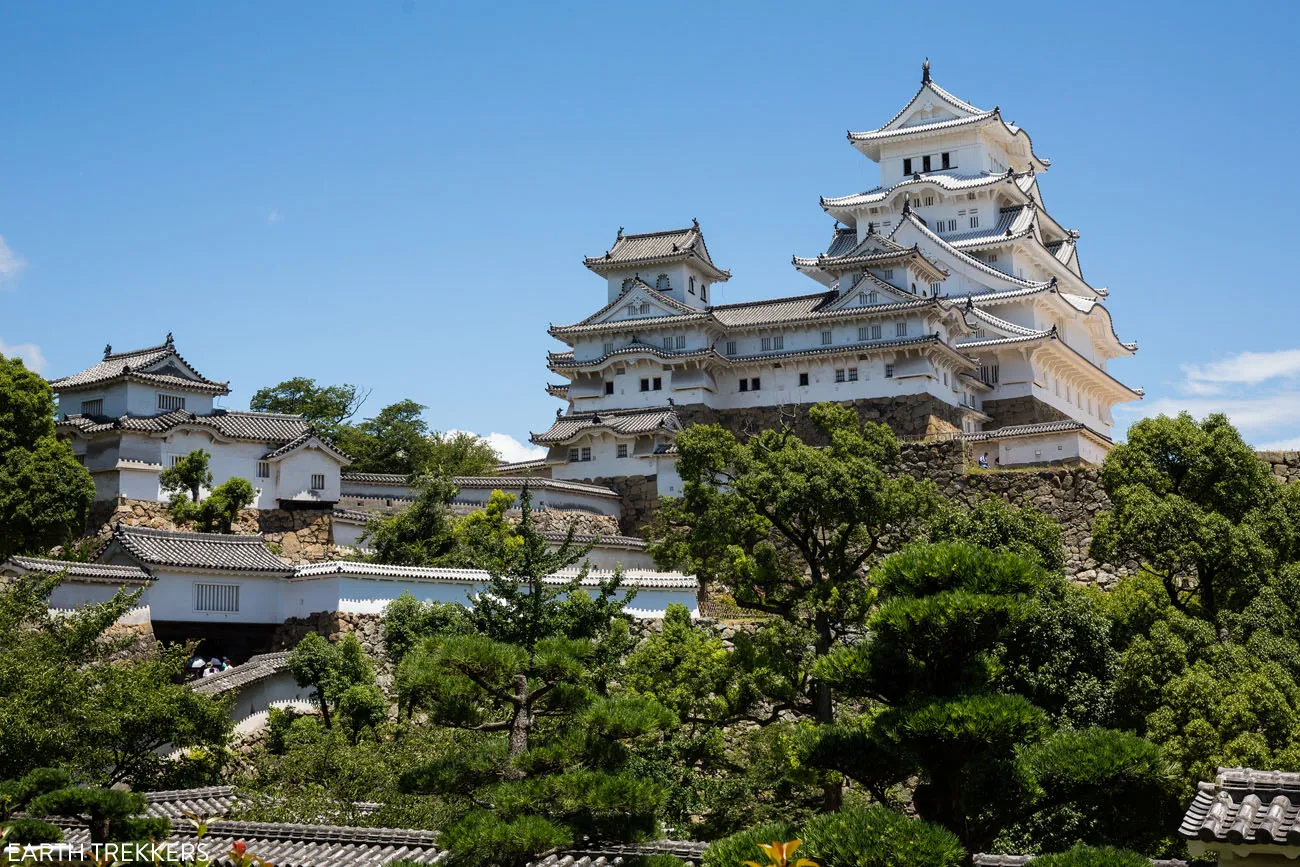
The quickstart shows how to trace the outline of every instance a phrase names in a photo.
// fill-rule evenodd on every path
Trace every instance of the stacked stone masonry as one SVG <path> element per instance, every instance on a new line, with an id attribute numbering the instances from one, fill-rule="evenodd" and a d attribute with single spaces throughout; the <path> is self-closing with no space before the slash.
<path id="1" fill-rule="evenodd" d="M 926 394 L 912 394 L 893 398 L 863 399 L 841 402 L 855 410 L 862 420 L 886 424 L 900 436 L 933 436 L 962 430 L 959 409 Z M 699 404 L 676 406 L 676 414 L 683 427 L 700 423 L 717 423 L 741 437 L 787 425 L 806 442 L 823 445 L 826 436 L 812 422 L 808 411 L 814 404 L 795 404 L 719 410 Z"/>

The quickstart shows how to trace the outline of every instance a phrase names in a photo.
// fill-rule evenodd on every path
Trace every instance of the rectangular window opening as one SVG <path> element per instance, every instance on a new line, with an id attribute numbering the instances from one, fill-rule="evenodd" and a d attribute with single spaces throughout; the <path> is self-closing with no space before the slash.
<path id="1" fill-rule="evenodd" d="M 325 486 L 325 474 L 313 474 L 311 477 L 311 490 L 318 491 L 324 490 Z"/>
<path id="2" fill-rule="evenodd" d="M 103 399 L 95 399 L 81 402 L 81 414 L 88 416 L 103 416 Z"/>
<path id="3" fill-rule="evenodd" d="M 194 610 L 202 612 L 239 612 L 239 585 L 224 584 L 195 583 L 195 595 Z"/>

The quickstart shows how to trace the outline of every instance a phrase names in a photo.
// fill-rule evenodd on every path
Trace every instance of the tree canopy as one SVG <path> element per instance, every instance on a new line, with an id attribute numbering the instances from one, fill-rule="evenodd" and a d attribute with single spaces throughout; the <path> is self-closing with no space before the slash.
<path id="1" fill-rule="evenodd" d="M 352 384 L 318 385 L 315 379 L 304 377 L 295 377 L 275 385 L 259 389 L 250 400 L 250 410 L 262 412 L 302 415 L 318 432 L 329 438 L 336 438 L 359 411 L 369 397 L 370 391 Z"/>
<path id="2" fill-rule="evenodd" d="M 72 540 L 84 530 L 96 489 L 88 471 L 76 461 L 71 448 L 56 437 L 54 425 L 54 404 L 52 391 L 43 378 L 26 368 L 21 360 L 0 357 L 0 562 L 14 554 L 42 552 Z"/>

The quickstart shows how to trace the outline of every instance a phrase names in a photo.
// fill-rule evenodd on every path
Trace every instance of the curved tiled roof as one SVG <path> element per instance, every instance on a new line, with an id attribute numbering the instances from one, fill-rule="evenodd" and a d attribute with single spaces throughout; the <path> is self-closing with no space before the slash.
<path id="1" fill-rule="evenodd" d="M 932 184 L 951 192 L 970 190 L 1002 183 L 1013 183 L 1031 173 L 1010 174 L 1003 172 L 995 173 L 985 172 L 974 175 L 958 175 L 940 171 L 922 174 L 918 177 L 907 177 L 888 187 L 880 186 L 860 193 L 839 197 L 821 197 L 819 201 L 824 210 L 877 204 L 904 187 Z"/>
<path id="2" fill-rule="evenodd" d="M 1000 118 L 1000 109 L 996 107 L 993 109 L 962 117 L 951 118 L 925 123 L 915 124 L 892 128 L 884 127 L 873 130 L 857 132 L 849 131 L 847 135 L 849 142 L 871 142 L 904 137 L 912 134 L 942 131 L 963 126 L 977 124 Z"/>
<path id="3" fill-rule="evenodd" d="M 184 532 L 126 526 L 119 523 L 114 527 L 112 539 L 132 558 L 152 566 L 217 569 L 231 571 L 265 572 L 285 574 L 292 572 L 292 567 L 287 566 L 267 548 L 261 536 Z"/>
<path id="4" fill-rule="evenodd" d="M 975 854 L 972 862 L 975 867 L 1023 867 L 1033 861 L 1036 856 L 1024 855 L 1005 855 Z M 1188 862 L 1174 859 L 1151 859 L 1152 867 L 1189 867 Z"/>
<path id="5" fill-rule="evenodd" d="M 287 650 L 252 656 L 244 663 L 230 667 L 216 674 L 190 682 L 191 689 L 198 694 L 214 696 L 230 692 L 288 670 L 290 654 Z"/>
<path id="6" fill-rule="evenodd" d="M 309 427 L 305 432 L 295 439 L 269 452 L 263 458 L 267 460 L 275 460 L 286 456 L 308 445 L 313 441 L 317 442 L 323 450 L 329 453 L 341 462 L 350 464 L 351 458 L 335 446 L 327 439 L 321 436 Z"/>
<path id="7" fill-rule="evenodd" d="M 583 262 L 588 268 L 598 273 L 643 265 L 648 266 L 690 260 L 717 281 L 722 282 L 730 278 L 730 272 L 717 267 L 712 261 L 698 224 L 690 228 L 638 234 L 623 234 L 621 228 L 615 243 L 603 256 L 587 257 Z"/>
<path id="8" fill-rule="evenodd" d="M 101 583 L 127 585 L 147 584 L 152 579 L 148 572 L 135 566 L 74 562 L 23 556 L 13 556 L 6 563 L 23 572 L 37 572 L 45 574 L 55 574 L 66 572 L 68 577 L 82 583 Z"/>
<path id="9" fill-rule="evenodd" d="M 186 813 L 212 818 L 226 816 L 237 801 L 234 786 L 212 786 L 200 788 L 155 791 L 143 793 L 147 805 L 144 813 L 149 816 L 181 820 L 186 819 Z M 204 681 L 195 681 L 195 685 L 213 680 L 215 676 Z"/>
<path id="10" fill-rule="evenodd" d="M 553 369 L 571 368 L 603 363 L 608 359 L 623 355 L 649 354 L 666 360 L 685 360 L 705 357 L 718 354 L 713 349 L 669 350 L 639 341 L 635 341 L 592 359 L 576 360 L 572 351 L 548 354 L 548 366 Z"/>
<path id="11" fill-rule="evenodd" d="M 1219 768 L 1214 782 L 1201 782 L 1178 830 L 1178 835 L 1187 840 L 1250 846 L 1300 846 L 1300 773 L 1262 771 L 1246 768 Z"/>
<path id="12" fill-rule="evenodd" d="M 484 570 L 441 567 L 400 566 L 365 562 L 341 561 L 330 561 L 299 566 L 291 580 L 303 580 L 334 576 L 353 576 L 392 580 L 410 580 L 465 583 L 486 583 L 490 574 Z M 645 570 L 625 570 L 623 574 L 624 586 L 651 589 L 697 589 L 698 583 L 695 577 L 673 572 L 663 573 Z M 577 569 L 566 569 L 545 578 L 547 583 L 557 585 L 569 583 L 580 574 Z M 589 570 L 581 586 L 593 586 L 613 575 L 613 570 Z"/>
<path id="13" fill-rule="evenodd" d="M 132 379 L 178 389 L 217 394 L 229 394 L 229 383 L 210 380 L 197 373 L 176 350 L 169 334 L 168 340 L 162 345 L 116 353 L 107 350 L 101 362 L 79 372 L 49 381 L 54 391 L 72 391 L 98 387 L 117 380 Z M 178 361 L 194 376 L 174 365 L 164 364 L 171 359 Z"/>
<path id="14" fill-rule="evenodd" d="M 617 499 L 620 495 L 612 489 L 598 485 L 559 479 L 542 479 L 523 476 L 514 477 L 504 476 L 462 476 L 451 479 L 456 488 L 467 489 L 494 489 L 506 487 L 522 487 L 526 485 L 531 489 L 542 490 L 564 491 Z"/>
<path id="15" fill-rule="evenodd" d="M 893 238 L 903 226 L 910 223 L 944 251 L 976 269 L 1010 283 L 1027 288 L 1044 288 L 1054 285 L 1053 281 L 1032 281 L 1012 275 L 997 269 L 988 264 L 953 246 L 946 240 L 933 231 L 924 220 L 913 212 L 904 214 L 898 225 L 892 231 L 890 237 Z"/>
<path id="16" fill-rule="evenodd" d="M 363 485 L 390 486 L 403 486 L 411 484 L 410 474 L 390 473 L 370 473 L 356 472 L 354 473 L 342 473 L 340 477 L 342 482 Z"/>
<path id="17" fill-rule="evenodd" d="M 87 435 L 116 431 L 132 431 L 146 433 L 164 433 L 178 427 L 196 427 L 214 431 L 227 438 L 265 443 L 279 447 L 303 440 L 313 434 L 310 425 L 302 416 L 294 415 L 225 410 L 217 410 L 210 414 L 200 415 L 183 410 L 178 410 L 153 416 L 125 416 L 115 419 L 96 418 L 78 414 L 67 415 L 55 423 L 57 427 Z"/>
<path id="18" fill-rule="evenodd" d="M 673 856 L 684 862 L 689 867 L 699 863 L 707 847 L 707 843 L 662 841 L 630 845 L 601 845 L 589 844 L 562 852 L 549 854 L 538 860 L 530 863 L 527 867 L 620 867 L 633 859 L 661 855 Z"/>
<path id="19" fill-rule="evenodd" d="M 961 438 L 967 441 L 983 441 L 995 439 L 1040 435 L 1077 430 L 1084 430 L 1109 442 L 1110 437 L 1093 430 L 1082 422 L 1070 420 L 1057 421 L 1004 427 L 992 430 L 963 434 Z"/>
<path id="20" fill-rule="evenodd" d="M 574 413 L 557 417 L 551 427 L 545 432 L 531 434 L 530 438 L 535 444 L 559 443 L 581 433 L 597 429 L 604 429 L 619 434 L 630 435 L 647 434 L 662 430 L 673 431 L 680 429 L 675 410 L 670 406 L 633 410 Z"/>
<path id="21" fill-rule="evenodd" d="M 436 848 L 436 833 L 431 831 L 282 823 L 238 822 L 224 820 L 212 824 L 200 842 L 202 850 L 214 858 L 214 865 L 225 867 L 231 862 L 223 856 L 237 840 L 247 845 L 247 852 L 279 867 L 383 867 L 401 861 L 424 865 L 444 863 L 449 854 Z M 196 833 L 187 821 L 173 820 L 170 843 L 195 843 Z M 71 828 L 63 823 L 65 842 L 77 846 L 87 846 L 90 842 L 89 832 L 82 824 Z"/>
<path id="22" fill-rule="evenodd" d="M 1034 223 L 1037 207 L 1032 203 L 1025 204 L 999 209 L 998 220 L 989 227 L 946 236 L 945 240 L 956 249 L 969 249 L 988 244 L 1006 243 L 1026 237 L 1034 232 Z"/>

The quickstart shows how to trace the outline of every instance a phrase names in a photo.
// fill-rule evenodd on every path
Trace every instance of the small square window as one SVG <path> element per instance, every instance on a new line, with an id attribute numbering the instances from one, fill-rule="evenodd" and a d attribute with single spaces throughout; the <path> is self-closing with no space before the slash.
<path id="1" fill-rule="evenodd" d="M 907 336 L 907 321 L 901 321 L 896 323 L 896 337 L 903 337 Z"/>
<path id="2" fill-rule="evenodd" d="M 903 163 L 903 172 L 905 175 L 909 175 L 913 173 L 912 168 L 912 158 L 904 158 Z"/>
<path id="3" fill-rule="evenodd" d="M 614 381 L 604 381 L 604 394 L 608 396 L 614 394 Z"/>
<path id="4" fill-rule="evenodd" d="M 755 377 L 751 379 L 751 391 L 756 391 L 760 390 L 760 378 Z"/>
<path id="5" fill-rule="evenodd" d="M 737 346 L 736 341 L 732 340 L 725 343 L 725 354 L 728 356 L 733 356 L 737 354 Z"/>
<path id="6" fill-rule="evenodd" d="M 653 390 L 656 391 L 662 390 L 662 377 L 653 377 Z"/>
<path id="7" fill-rule="evenodd" d="M 256 464 L 256 477 L 258 478 L 265 479 L 270 478 L 270 462 L 266 461 L 258 461 Z"/>
<path id="8" fill-rule="evenodd" d="M 869 339 L 869 326 L 859 326 L 858 331 L 858 341 L 865 341 Z"/>
<path id="9" fill-rule="evenodd" d="M 613 342 L 605 342 L 603 345 L 603 354 L 607 355 L 613 352 L 614 346 Z"/>
<path id="10" fill-rule="evenodd" d="M 832 342 L 832 331 L 821 331 L 821 345 L 830 345 Z"/>
<path id="11" fill-rule="evenodd" d="M 311 489 L 315 491 L 325 490 L 325 474 L 313 474 L 311 477 Z"/>
<path id="12" fill-rule="evenodd" d="M 773 337 L 772 341 L 774 350 L 779 350 L 783 349 L 783 336 L 778 335 L 778 336 Z"/>
<path id="13" fill-rule="evenodd" d="M 858 381 L 858 368 L 854 367 L 847 370 L 847 377 L 849 382 L 854 382 Z"/>
<path id="14" fill-rule="evenodd" d="M 673 348 L 674 338 L 671 336 L 666 336 L 662 338 L 662 342 L 663 348 L 671 350 Z"/>
<path id="15" fill-rule="evenodd" d="M 894 269 L 884 269 L 882 272 L 883 279 L 888 280 L 892 280 L 894 277 Z"/>
<path id="16" fill-rule="evenodd" d="M 168 466 L 173 468 L 177 466 L 185 457 L 185 455 L 174 455 L 169 455 L 169 461 Z"/>
<path id="17" fill-rule="evenodd" d="M 616 447 L 616 458 L 626 458 L 628 455 L 628 444 L 618 444 Z"/>
<path id="18" fill-rule="evenodd" d="M 588 462 L 592 460 L 592 451 L 590 447 L 583 447 L 581 450 L 581 461 Z"/>
<path id="19" fill-rule="evenodd" d="M 809 375 L 806 371 L 799 374 L 799 386 L 809 386 Z"/>
<path id="20" fill-rule="evenodd" d="M 683 349 L 686 343 L 686 339 L 685 335 L 676 335 L 674 345 L 676 349 Z"/>
<path id="21" fill-rule="evenodd" d="M 749 382 L 747 378 L 741 378 L 739 381 L 739 392 L 747 392 L 749 389 Z"/>
<path id="22" fill-rule="evenodd" d="M 640 381 L 640 392 L 648 392 L 650 389 L 650 380 L 647 378 L 641 378 Z"/>
<path id="23" fill-rule="evenodd" d="M 568 451 L 568 462 L 576 462 L 580 460 L 580 449 L 576 447 L 571 447 Z"/>
<path id="24" fill-rule="evenodd" d="M 170 412 L 171 411 L 184 410 L 186 406 L 186 398 L 182 396 L 169 395 L 160 393 L 157 396 L 157 403 L 158 409 Z"/>
<path id="25" fill-rule="evenodd" d="M 835 369 L 835 383 L 841 383 L 845 382 L 846 378 L 845 371 L 844 369 Z"/>
<path id="26" fill-rule="evenodd" d="M 81 402 L 81 414 L 88 416 L 103 416 L 103 399 L 95 399 Z"/>
<path id="27" fill-rule="evenodd" d="M 871 326 L 871 339 L 881 339 L 882 333 L 882 326 L 878 324 Z"/>
<path id="28" fill-rule="evenodd" d="M 947 169 L 951 168 L 951 156 L 950 152 L 941 152 L 941 165 L 943 169 Z"/>
<path id="29" fill-rule="evenodd" d="M 769 336 L 761 337 L 761 351 L 771 351 L 773 346 L 773 338 Z"/>
<path id="30" fill-rule="evenodd" d="M 891 363 L 887 363 L 885 366 L 885 372 L 884 374 L 886 378 L 891 378 L 894 376 L 895 366 Z"/>
<path id="31" fill-rule="evenodd" d="M 925 155 L 922 159 L 922 167 L 924 172 L 931 172 L 931 155 Z"/>

